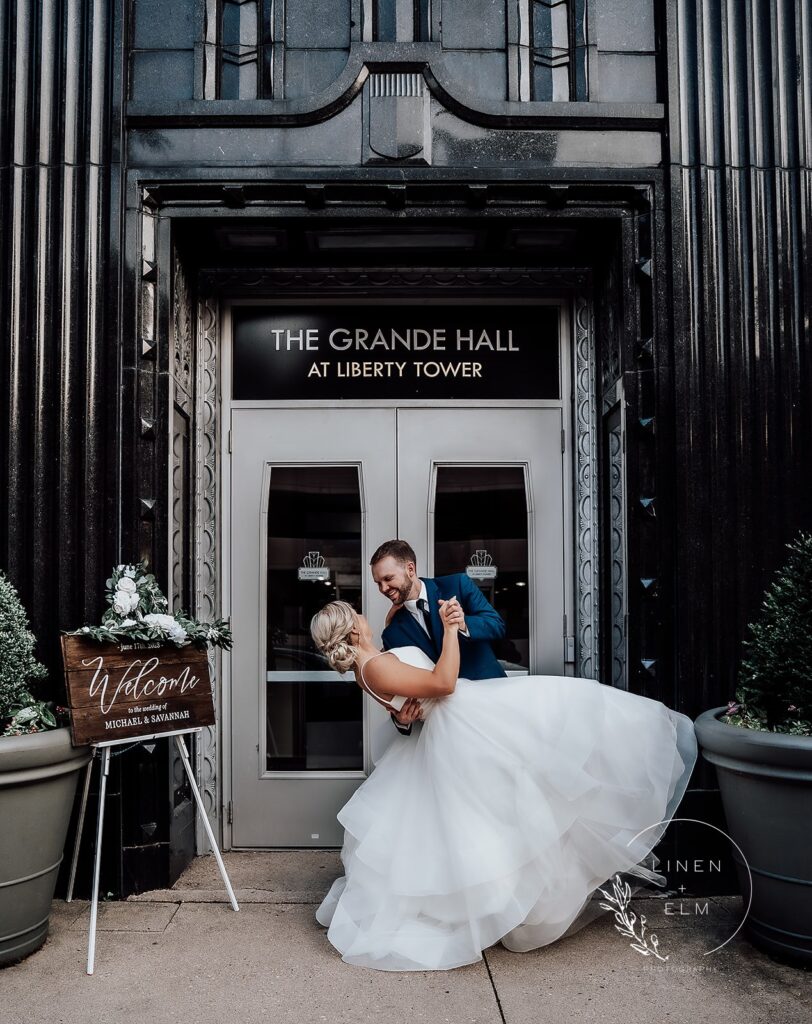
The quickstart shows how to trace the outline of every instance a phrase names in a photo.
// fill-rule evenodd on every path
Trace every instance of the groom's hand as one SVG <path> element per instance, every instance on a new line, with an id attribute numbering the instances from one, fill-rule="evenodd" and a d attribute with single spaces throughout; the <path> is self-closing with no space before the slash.
<path id="1" fill-rule="evenodd" d="M 402 725 L 406 726 L 410 725 L 415 721 L 421 718 L 422 709 L 419 700 L 415 698 L 408 698 L 406 702 L 398 713 L 393 713 L 394 718 Z"/>

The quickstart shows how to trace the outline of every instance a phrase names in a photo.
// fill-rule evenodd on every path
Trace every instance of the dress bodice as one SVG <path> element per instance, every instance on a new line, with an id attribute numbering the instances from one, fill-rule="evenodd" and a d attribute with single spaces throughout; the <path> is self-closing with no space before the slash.
<path id="1" fill-rule="evenodd" d="M 392 653 L 401 661 L 414 667 L 430 671 L 434 668 L 434 664 L 428 656 L 417 646 L 405 646 L 392 649 L 383 653 Z M 365 681 L 362 668 L 360 673 L 362 685 L 376 700 L 395 711 L 400 711 L 408 698 L 401 695 L 394 695 L 387 703 L 369 688 Z M 422 711 L 421 719 L 425 720 L 436 702 L 437 698 L 426 697 L 418 698 Z"/>

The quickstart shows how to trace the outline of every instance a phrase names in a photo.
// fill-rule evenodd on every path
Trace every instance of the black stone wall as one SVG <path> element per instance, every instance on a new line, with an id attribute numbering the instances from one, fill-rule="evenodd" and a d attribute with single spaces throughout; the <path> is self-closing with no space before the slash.
<path id="1" fill-rule="evenodd" d="M 803 2 L 706 3 L 686 0 L 669 6 L 668 36 L 670 272 L 674 286 L 669 318 L 673 344 L 675 430 L 673 460 L 677 518 L 675 595 L 676 655 L 680 687 L 697 709 L 721 704 L 732 694 L 745 622 L 756 614 L 763 591 L 798 528 L 812 525 L 812 479 L 806 469 L 812 457 L 812 410 L 810 228 L 812 224 L 812 10 Z"/>

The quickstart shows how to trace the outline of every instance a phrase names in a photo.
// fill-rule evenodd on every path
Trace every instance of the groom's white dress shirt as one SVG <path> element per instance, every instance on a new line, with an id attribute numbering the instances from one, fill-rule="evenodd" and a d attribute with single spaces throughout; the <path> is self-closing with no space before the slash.
<path id="1" fill-rule="evenodd" d="M 425 601 L 428 608 L 427 590 L 424 582 L 421 581 L 421 589 L 418 598 L 404 602 L 406 608 L 422 629 L 428 636 L 429 632 L 419 606 L 419 601 Z"/>
<path id="2" fill-rule="evenodd" d="M 421 579 L 421 588 L 419 596 L 416 599 L 404 601 L 404 606 L 409 612 L 425 633 L 430 636 L 427 626 L 419 605 L 421 601 L 426 601 L 426 607 L 430 615 L 430 609 L 428 605 L 428 596 L 425 584 Z M 467 628 L 459 630 L 464 636 L 468 636 L 468 630 Z"/>

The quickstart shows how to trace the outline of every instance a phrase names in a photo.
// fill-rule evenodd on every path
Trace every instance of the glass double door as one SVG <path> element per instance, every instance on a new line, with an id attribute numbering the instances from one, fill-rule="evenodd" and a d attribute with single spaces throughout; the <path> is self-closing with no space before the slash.
<path id="1" fill-rule="evenodd" d="M 231 435 L 230 584 L 234 648 L 230 655 L 232 820 L 233 847 L 337 846 L 344 836 L 335 814 L 373 768 L 373 737 L 393 728 L 384 709 L 358 687 L 353 676 L 332 672 L 309 638 L 310 617 L 329 601 L 341 598 L 366 614 L 378 638 L 390 606 L 372 582 L 369 559 L 381 541 L 399 536 L 413 545 L 422 577 L 466 572 L 506 620 L 507 636 L 494 647 L 507 672 L 560 674 L 565 670 L 562 420 L 561 408 L 240 408 L 232 409 Z"/>

